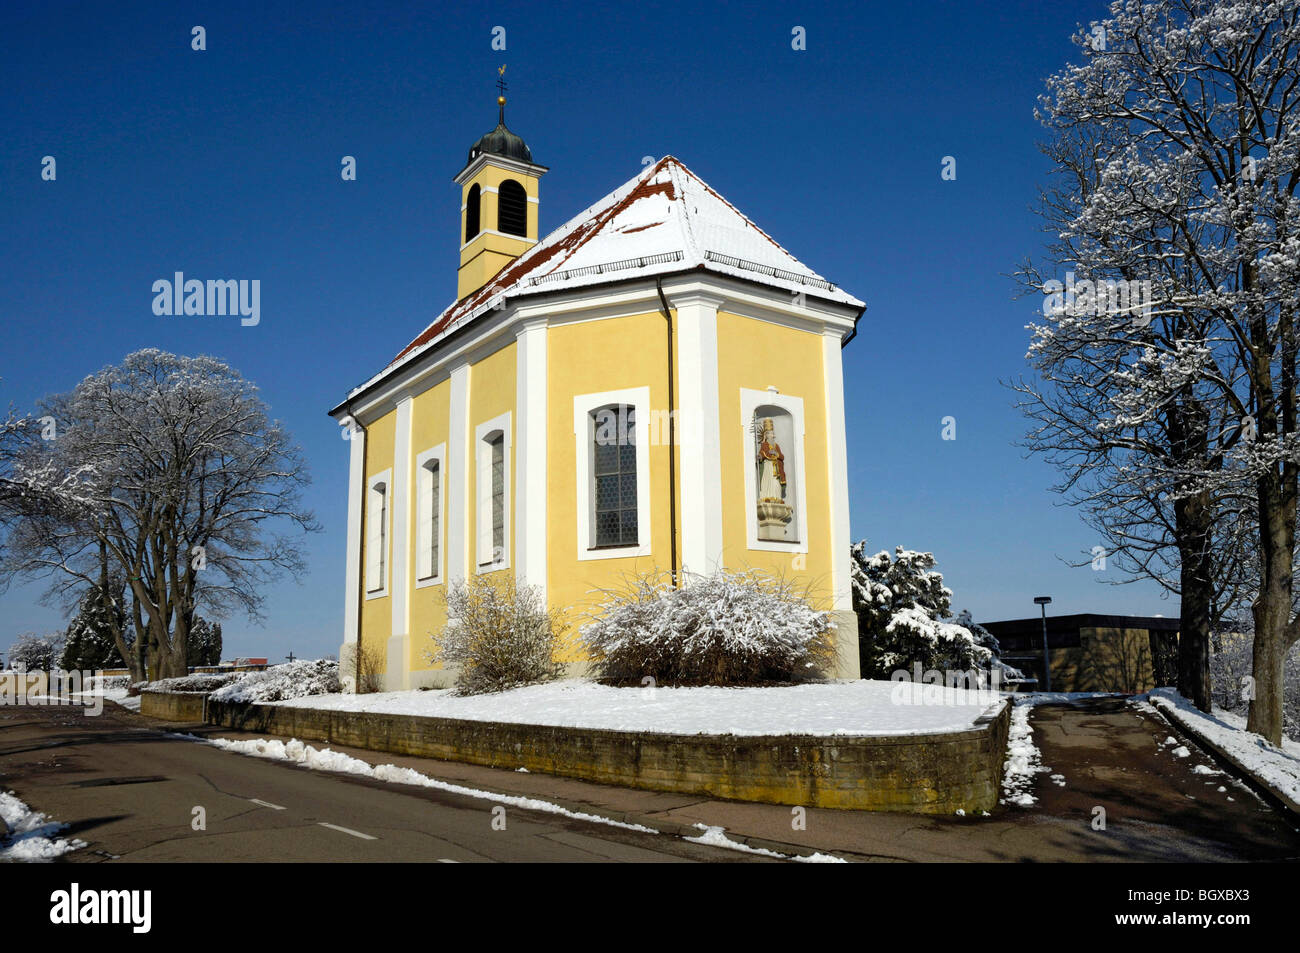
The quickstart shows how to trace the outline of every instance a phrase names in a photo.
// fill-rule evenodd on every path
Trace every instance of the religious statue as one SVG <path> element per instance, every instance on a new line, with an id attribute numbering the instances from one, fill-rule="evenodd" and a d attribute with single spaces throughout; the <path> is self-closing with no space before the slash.
<path id="1" fill-rule="evenodd" d="M 758 436 L 756 459 L 758 470 L 757 515 L 759 523 L 759 538 L 767 540 L 786 541 L 786 526 L 793 520 L 794 508 L 786 502 L 788 483 L 784 454 L 776 439 L 774 420 L 765 418 Z"/>

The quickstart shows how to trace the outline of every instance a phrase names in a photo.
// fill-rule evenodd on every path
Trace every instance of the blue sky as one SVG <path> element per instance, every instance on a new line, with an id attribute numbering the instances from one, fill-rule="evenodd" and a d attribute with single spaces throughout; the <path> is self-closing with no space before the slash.
<path id="1" fill-rule="evenodd" d="M 1044 77 L 1073 58 L 1072 29 L 1105 13 L 1101 0 L 975 3 L 590 7 L 566 4 L 467 5 L 332 3 L 111 4 L 4 3 L 0 19 L 0 281 L 6 327 L 0 366 L 0 401 L 23 407 L 142 346 L 220 356 L 253 381 L 303 446 L 315 477 L 307 499 L 326 529 L 304 542 L 310 574 L 269 591 L 266 625 L 226 620 L 227 655 L 332 654 L 342 634 L 346 446 L 325 411 L 386 362 L 455 296 L 459 172 L 470 144 L 495 124 L 496 66 L 508 63 L 510 125 L 552 171 L 542 181 L 542 232 L 551 230 L 639 171 L 642 157 L 674 154 L 806 263 L 869 304 L 845 358 L 853 535 L 876 546 L 932 549 L 960 607 L 985 620 L 1034 615 L 1033 595 L 1053 594 L 1053 612 L 1178 613 L 1149 583 L 1111 587 L 1118 575 L 1067 566 L 1098 540 L 1049 489 L 1055 472 L 1014 445 L 1025 425 L 1002 381 L 1021 373 L 1035 301 L 1016 299 L 1010 272 L 1042 239 L 1030 206 L 1047 171 L 1032 110 Z M 193 277 L 260 278 L 262 323 L 242 328 L 237 318 L 154 316 L 151 283 L 180 270 Z M 38 604 L 39 587 L 14 587 L 0 597 L 0 652 L 21 632 L 60 627 L 59 613 Z M 340 180 L 341 156 L 357 157 L 358 181 Z M 57 157 L 57 181 L 40 180 L 42 156 Z M 190 50 L 194 24 L 207 29 L 207 51 Z M 941 440 L 943 416 L 957 418 L 957 440 Z M 791 50 L 793 26 L 806 27 L 807 50 Z M 956 157 L 957 180 L 940 179 L 941 160 Z M 506 52 L 490 48 L 496 25 L 506 27 Z"/>

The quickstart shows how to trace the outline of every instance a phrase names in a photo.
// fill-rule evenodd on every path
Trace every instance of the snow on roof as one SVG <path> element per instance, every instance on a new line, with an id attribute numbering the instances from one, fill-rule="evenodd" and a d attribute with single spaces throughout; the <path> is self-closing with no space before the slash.
<path id="1" fill-rule="evenodd" d="M 360 391 L 505 300 L 525 294 L 573 289 L 637 277 L 646 277 L 698 268 L 862 309 L 865 304 L 804 265 L 674 157 L 667 156 L 574 217 L 502 269 L 490 283 L 448 307 L 381 372 L 356 390 Z"/>

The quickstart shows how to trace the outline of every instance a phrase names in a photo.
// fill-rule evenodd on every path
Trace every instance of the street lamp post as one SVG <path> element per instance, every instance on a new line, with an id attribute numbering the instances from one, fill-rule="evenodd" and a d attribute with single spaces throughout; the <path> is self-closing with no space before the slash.
<path id="1" fill-rule="evenodd" d="M 1046 606 L 1052 602 L 1052 597 L 1048 596 L 1034 597 L 1034 603 L 1040 605 L 1042 612 L 1042 635 L 1045 687 L 1045 691 L 1051 692 L 1050 656 L 1048 642 L 1046 622 Z"/>

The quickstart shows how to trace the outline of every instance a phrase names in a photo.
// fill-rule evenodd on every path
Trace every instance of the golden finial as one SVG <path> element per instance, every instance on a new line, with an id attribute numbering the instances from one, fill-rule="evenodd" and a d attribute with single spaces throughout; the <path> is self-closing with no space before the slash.
<path id="1" fill-rule="evenodd" d="M 504 126 L 504 107 L 506 103 L 505 94 L 507 87 L 504 77 L 506 69 L 506 64 L 502 64 L 498 69 L 499 78 L 497 84 L 500 94 L 498 97 L 499 113 L 499 123 Z"/>

